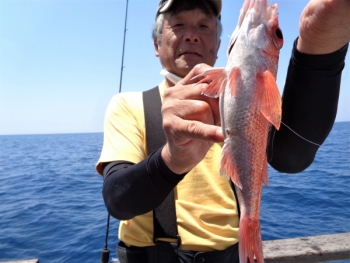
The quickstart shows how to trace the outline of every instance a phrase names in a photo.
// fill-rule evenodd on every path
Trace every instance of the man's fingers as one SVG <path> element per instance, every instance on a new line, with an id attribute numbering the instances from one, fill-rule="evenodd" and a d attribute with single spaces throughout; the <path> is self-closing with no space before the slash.
<path id="1" fill-rule="evenodd" d="M 206 118 L 203 119 L 200 115 L 201 114 L 207 117 L 209 113 L 213 118 L 212 124 L 220 126 L 219 100 L 202 95 L 202 91 L 206 88 L 207 84 L 204 83 L 200 84 L 192 84 L 184 86 L 180 85 L 165 90 L 162 111 L 164 114 L 168 109 L 172 108 L 178 113 L 183 112 L 179 115 L 185 119 L 200 120 L 206 122 Z M 199 112 L 198 116 L 194 115 Z M 186 111 L 188 114 L 187 116 Z"/>
<path id="2" fill-rule="evenodd" d="M 193 139 L 206 141 L 215 142 L 221 142 L 224 140 L 221 127 L 204 124 L 205 123 L 191 121 L 191 122 L 186 123 L 187 127 L 187 134 L 191 136 L 192 138 Z"/>
<path id="3" fill-rule="evenodd" d="M 191 79 L 195 76 L 212 67 L 202 64 L 197 66 L 182 80 L 172 87 L 165 90 L 163 98 L 162 112 L 163 118 L 163 128 L 167 138 L 167 143 L 162 151 L 162 157 L 167 166 L 174 172 L 180 174 L 187 172 L 200 162 L 204 157 L 214 142 L 223 142 L 223 136 L 221 127 L 217 126 L 220 120 L 218 100 L 202 95 L 203 90 L 207 87 L 206 83 L 197 84 L 198 79 Z"/>
<path id="4" fill-rule="evenodd" d="M 193 140 L 198 140 L 212 142 L 222 142 L 224 139 L 221 127 L 205 124 L 201 122 L 197 121 L 192 121 L 182 120 L 174 125 L 174 123 L 166 122 L 163 123 L 163 128 L 166 134 L 171 134 L 171 139 L 174 144 L 178 146 L 183 146 L 189 142 Z"/>
<path id="5" fill-rule="evenodd" d="M 205 96 L 202 95 L 202 91 L 206 88 L 207 84 L 206 83 L 196 84 L 197 83 L 183 85 L 179 83 L 175 86 L 166 89 L 164 93 L 164 98 L 170 97 L 182 100 L 193 99 L 205 99 Z"/>
<path id="6" fill-rule="evenodd" d="M 297 47 L 299 51 L 309 54 L 326 54 L 338 50 L 350 41 L 350 0 L 311 0 L 304 9 L 301 16 L 299 26 L 299 38 Z"/>
<path id="7" fill-rule="evenodd" d="M 193 84 L 198 82 L 201 78 L 198 78 L 198 76 L 207 70 L 212 68 L 211 66 L 202 63 L 195 66 L 189 73 L 181 82 L 183 84 Z"/>

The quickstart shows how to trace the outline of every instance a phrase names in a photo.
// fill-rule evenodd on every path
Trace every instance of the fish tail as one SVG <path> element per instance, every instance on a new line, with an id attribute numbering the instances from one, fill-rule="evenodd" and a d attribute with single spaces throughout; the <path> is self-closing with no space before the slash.
<path id="1" fill-rule="evenodd" d="M 260 223 L 258 218 L 251 218 L 247 216 L 243 216 L 240 221 L 239 232 L 239 253 L 240 263 L 247 263 L 249 258 L 249 262 L 251 263 L 255 262 L 253 257 L 255 256 L 257 263 L 264 263 L 262 244 L 261 238 Z"/>

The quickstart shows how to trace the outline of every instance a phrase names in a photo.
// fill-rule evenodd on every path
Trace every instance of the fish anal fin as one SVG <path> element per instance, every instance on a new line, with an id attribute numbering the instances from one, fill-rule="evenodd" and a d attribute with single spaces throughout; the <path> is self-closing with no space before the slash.
<path id="1" fill-rule="evenodd" d="M 276 83 L 275 78 L 272 73 L 268 69 L 257 76 L 258 90 L 256 99 L 260 101 L 255 105 L 260 105 L 260 111 L 267 120 L 273 125 L 274 125 L 277 130 L 279 130 L 281 122 L 281 109 L 282 103 L 280 94 Z"/>
<path id="2" fill-rule="evenodd" d="M 198 84 L 203 83 L 208 83 L 208 85 L 202 93 L 204 95 L 209 96 L 207 97 L 217 98 L 223 91 L 226 85 L 227 81 L 227 77 L 226 73 L 225 68 L 214 68 L 207 70 L 192 79 L 200 78 L 201 79 L 197 82 Z"/>
<path id="3" fill-rule="evenodd" d="M 239 231 L 239 252 L 240 262 L 242 263 L 249 262 L 253 262 L 264 263 L 262 244 L 261 236 L 260 223 L 258 218 L 254 218 L 243 215 L 240 220 Z M 254 255 L 256 259 L 255 262 Z"/>
<path id="4" fill-rule="evenodd" d="M 234 184 L 241 189 L 242 189 L 242 185 L 239 178 L 238 171 L 238 170 L 234 161 L 233 155 L 230 148 L 229 144 L 225 142 L 222 151 L 221 165 L 220 174 L 226 174 L 227 177 L 231 179 Z"/>

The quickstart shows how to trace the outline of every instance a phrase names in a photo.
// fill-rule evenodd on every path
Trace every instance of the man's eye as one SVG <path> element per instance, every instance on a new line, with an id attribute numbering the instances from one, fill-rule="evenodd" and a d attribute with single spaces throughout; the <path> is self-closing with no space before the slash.
<path id="1" fill-rule="evenodd" d="M 203 24 L 199 27 L 206 28 L 210 29 L 209 28 L 209 26 L 205 24 Z"/>

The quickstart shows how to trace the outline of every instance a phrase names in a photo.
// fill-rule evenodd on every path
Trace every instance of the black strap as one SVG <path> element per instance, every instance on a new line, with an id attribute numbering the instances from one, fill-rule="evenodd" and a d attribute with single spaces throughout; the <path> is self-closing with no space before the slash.
<path id="1" fill-rule="evenodd" d="M 160 97 L 159 90 L 158 86 L 154 88 L 143 92 L 143 97 L 144 111 L 146 131 L 146 135 L 147 151 L 148 155 L 161 147 L 166 143 L 166 139 L 162 127 L 162 120 L 161 109 L 162 105 Z"/>
<path id="2" fill-rule="evenodd" d="M 161 107 L 162 105 L 158 86 L 154 88 L 143 92 L 143 98 L 146 133 L 147 153 L 150 154 L 161 147 L 166 143 L 166 138 L 162 128 L 162 122 Z M 162 204 L 153 211 L 154 232 L 153 241 L 156 243 L 159 238 L 172 238 L 178 240 L 178 245 L 180 245 L 180 237 L 178 236 L 176 218 L 174 191 L 172 190 Z"/>

